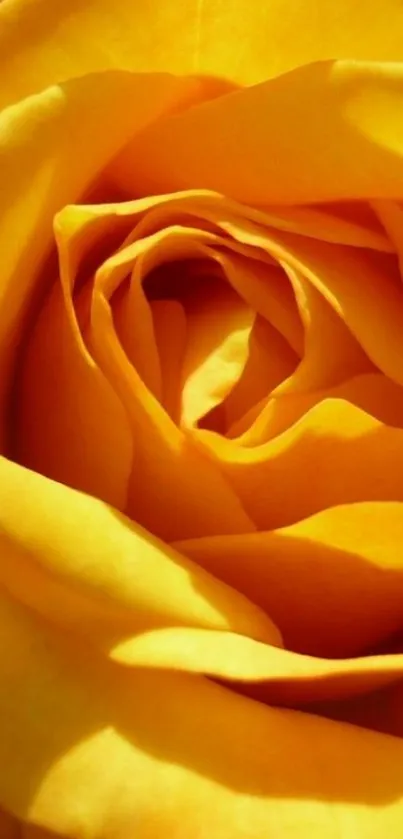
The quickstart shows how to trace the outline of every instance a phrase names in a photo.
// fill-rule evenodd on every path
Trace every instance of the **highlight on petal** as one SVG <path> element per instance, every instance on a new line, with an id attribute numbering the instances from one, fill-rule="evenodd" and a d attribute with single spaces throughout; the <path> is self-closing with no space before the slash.
<path id="1" fill-rule="evenodd" d="M 206 448 L 236 492 L 243 505 L 259 530 L 267 530 L 288 525 L 329 507 L 342 504 L 364 501 L 403 501 L 403 487 L 401 477 L 403 466 L 403 429 L 386 426 L 351 403 L 339 398 L 328 398 L 314 406 L 290 428 L 268 442 L 254 448 L 241 447 L 235 440 L 227 439 L 207 430 L 197 429 L 191 433 L 202 449 Z"/>
<path id="2" fill-rule="evenodd" d="M 349 700 L 353 697 L 364 694 L 363 703 L 369 692 L 390 685 L 399 685 L 403 675 L 403 655 L 383 655 L 337 660 L 300 655 L 288 650 L 267 645 L 236 634 L 211 630 L 173 627 L 148 631 L 120 643 L 113 647 L 109 653 L 112 660 L 131 666 L 180 672 L 202 673 L 269 704 L 292 706 L 326 700 Z"/>
<path id="3" fill-rule="evenodd" d="M 285 431 L 293 425 L 314 406 L 329 398 L 341 399 L 362 409 L 386 425 L 403 427 L 403 388 L 380 373 L 374 373 L 354 377 L 333 388 L 299 394 L 271 395 L 256 405 L 243 419 L 239 424 L 235 424 L 229 436 L 236 437 L 239 444 L 246 446 L 254 446 L 261 445 Z"/>
<path id="4" fill-rule="evenodd" d="M 206 278 L 202 288 L 192 293 L 187 307 L 188 339 L 183 363 L 182 422 L 186 425 L 192 425 L 224 400 L 231 391 L 245 368 L 249 352 L 249 342 L 255 318 L 255 314 L 233 290 L 228 283 L 219 280 L 213 283 L 210 288 Z"/>
<path id="5" fill-rule="evenodd" d="M 147 627 L 177 625 L 207 626 L 231 630 L 278 643 L 280 638 L 278 631 L 267 615 L 237 592 L 232 590 L 103 502 L 42 477 L 2 458 L 0 462 L 1 474 L 1 541 L 4 558 L 0 574 L 3 585 L 16 597 L 53 621 L 88 637 L 104 648 Z"/>
<path id="6" fill-rule="evenodd" d="M 10 814 L 1 809 L 0 810 L 0 836 L 4 839 L 23 839 L 22 828 L 21 823 Z"/>
<path id="7" fill-rule="evenodd" d="M 403 630 L 401 603 L 403 594 L 403 562 L 400 547 L 403 537 L 403 504 L 394 502 L 366 502 L 332 507 L 289 526 L 269 532 L 183 541 L 175 544 L 176 548 L 201 566 L 243 593 L 260 606 L 277 624 L 283 636 L 286 648 L 312 655 L 337 658 L 353 656 L 368 651 L 392 634 Z"/>
<path id="8" fill-rule="evenodd" d="M 360 345 L 348 329 L 341 316 L 333 310 L 326 299 L 298 272 L 286 266 L 286 271 L 293 285 L 302 320 L 305 328 L 304 355 L 294 374 L 276 388 L 275 395 L 293 394 L 297 392 L 314 390 L 328 386 L 334 385 L 355 375 L 372 371 L 373 366 Z"/>
<path id="9" fill-rule="evenodd" d="M 232 437 L 231 430 L 238 423 L 263 400 L 265 401 L 276 388 L 291 377 L 297 365 L 298 358 L 281 335 L 270 323 L 258 315 L 255 320 L 250 337 L 248 358 L 243 372 L 229 394 L 219 407 L 224 419 L 223 431 Z M 207 426 L 204 422 L 203 427 L 211 427 L 214 431 L 214 423 Z"/>
<path id="10" fill-rule="evenodd" d="M 269 708 L 195 675 L 125 669 L 93 657 L 85 646 L 63 636 L 3 595 L 0 600 L 2 630 L 0 636 L 0 796 L 8 808 L 28 822 L 64 835 L 89 835 L 101 839 L 134 833 L 141 838 L 153 834 L 190 836 L 201 830 L 208 836 L 230 835 L 236 839 L 275 839 L 293 833 L 322 836 L 330 835 L 336 818 L 352 836 L 388 835 L 394 839 L 400 837 L 403 745 L 398 739 L 295 711 Z"/>

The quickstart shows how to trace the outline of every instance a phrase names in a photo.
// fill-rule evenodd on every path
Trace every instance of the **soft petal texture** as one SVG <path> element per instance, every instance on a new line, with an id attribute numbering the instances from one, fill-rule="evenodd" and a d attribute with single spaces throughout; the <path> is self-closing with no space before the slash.
<path id="1" fill-rule="evenodd" d="M 375 373 L 354 377 L 331 389 L 298 394 L 275 395 L 261 402 L 244 418 L 243 423 L 233 428 L 232 437 L 239 433 L 238 443 L 248 446 L 260 445 L 285 431 L 295 423 L 315 405 L 329 398 L 339 398 L 355 405 L 387 425 L 399 427 L 403 427 L 403 388 L 381 374 Z"/>
<path id="2" fill-rule="evenodd" d="M 401 479 L 403 467 L 403 430 L 385 425 L 354 405 L 340 398 L 328 398 L 314 406 L 297 422 L 277 437 L 255 448 L 240 447 L 236 442 L 205 430 L 197 430 L 192 434 L 202 448 L 207 448 L 236 492 L 259 530 L 266 530 L 287 525 L 332 506 L 361 501 L 403 501 L 403 487 Z"/>
<path id="3" fill-rule="evenodd" d="M 250 335 L 248 359 L 243 372 L 221 407 L 225 418 L 225 428 L 232 427 L 233 423 L 244 415 L 264 397 L 292 374 L 297 364 L 297 357 L 279 332 L 268 322 L 261 317 L 257 316 Z"/>
<path id="4" fill-rule="evenodd" d="M 133 457 L 133 443 L 131 431 L 124 409 L 114 391 L 84 348 L 78 346 L 66 308 L 60 283 L 56 282 L 33 327 L 32 335 L 28 339 L 20 377 L 18 383 L 13 453 L 15 458 L 26 466 L 65 484 L 95 495 L 122 510 L 126 509 L 129 483 Z"/>
<path id="5" fill-rule="evenodd" d="M 0 369 L 0 442 L 4 447 L 5 427 L 4 400 L 6 396 L 22 333 L 32 317 L 33 302 L 37 305 L 48 279 L 44 270 L 41 282 L 38 277 L 51 250 L 53 233 L 52 222 L 55 213 L 63 206 L 80 198 L 119 149 L 143 126 L 199 88 L 196 83 L 167 76 L 142 76 L 121 72 L 109 72 L 72 81 L 46 91 L 2 112 L 0 119 L 1 177 L 0 219 L 2 235 L 2 280 L 0 290 L 0 304 L 4 313 L 0 325 L 1 364 Z M 127 108 L 127 100 L 133 101 L 133 107 Z"/>
<path id="6" fill-rule="evenodd" d="M 403 591 L 403 561 L 399 547 L 403 539 L 403 503 L 381 503 L 371 502 L 334 507 L 283 529 L 241 536 L 193 540 L 176 544 L 177 549 L 217 576 L 241 591 L 262 607 L 276 622 L 283 635 L 286 648 L 314 655 L 333 657 L 351 656 L 372 647 L 391 634 L 403 629 L 401 604 Z"/>
<path id="7" fill-rule="evenodd" d="M 338 383 L 357 374 L 371 371 L 372 365 L 360 345 L 350 332 L 339 313 L 335 312 L 321 293 L 302 274 L 290 268 L 286 268 L 294 289 L 305 331 L 304 354 L 300 364 L 293 375 L 276 389 L 276 394 L 286 394 L 312 390 Z"/>
<path id="8" fill-rule="evenodd" d="M 371 60 L 400 60 L 403 34 L 403 12 L 399 0 L 373 0 L 370 7 L 362 0 L 338 0 L 337 4 L 319 0 L 288 0 L 285 14 L 283 0 L 262 3 L 243 0 L 193 0 L 189 2 L 150 0 L 147 4 L 118 0 L 112 7 L 109 0 L 57 0 L 7 0 L 0 5 L 0 78 L 8 80 L 2 84 L 3 99 L 14 100 L 59 81 L 88 72 L 114 68 L 141 71 L 159 70 L 180 73 L 196 72 L 222 77 L 244 84 L 252 84 L 301 64 L 328 58 L 355 58 Z"/>
<path id="9" fill-rule="evenodd" d="M 397 739 L 292 711 L 268 708 L 194 675 L 128 671 L 92 657 L 87 649 L 66 638 L 9 599 L 1 597 L 0 704 L 0 799 L 15 813 L 36 824 L 58 831 L 62 836 L 95 839 L 123 839 L 131 834 L 142 837 L 171 836 L 180 839 L 191 836 L 243 839 L 267 839 L 307 834 L 311 837 L 336 836 L 335 825 L 343 824 L 343 835 L 368 839 L 379 835 L 400 838 L 403 744 Z"/>
<path id="10" fill-rule="evenodd" d="M 135 445 L 127 511 L 130 516 L 166 540 L 205 533 L 235 532 L 252 531 L 254 527 L 232 487 L 205 452 L 195 445 L 191 436 L 177 427 L 162 409 L 127 358 L 114 327 L 110 298 L 124 275 L 127 261 L 145 246 L 141 240 L 119 252 L 102 266 L 97 273 L 91 305 L 91 316 L 85 338 L 95 359 L 125 405 L 133 430 Z M 178 256 L 186 256 L 198 247 L 198 243 L 192 244 L 192 231 L 172 228 L 155 236 L 163 251 L 171 245 Z"/>
<path id="11" fill-rule="evenodd" d="M 1 543 L 5 558 L 0 573 L 3 584 L 19 599 L 66 627 L 83 633 L 104 647 L 145 627 L 179 625 L 207 626 L 232 630 L 277 643 L 280 637 L 269 617 L 242 596 L 210 575 L 101 501 L 50 481 L 1 457 L 0 463 L 1 519 Z"/>
<path id="12" fill-rule="evenodd" d="M 251 205 L 286 204 L 379 197 L 394 199 L 403 175 L 402 149 L 403 113 L 402 63 L 371 63 L 352 61 L 334 61 L 308 65 L 258 85 L 240 90 L 162 120 L 129 144 L 111 168 L 111 176 L 126 194 L 147 194 L 199 187 L 213 189 Z M 200 136 L 203 140 L 202 154 L 199 146 Z"/>
<path id="13" fill-rule="evenodd" d="M 363 694 L 388 684 L 401 682 L 403 672 L 403 655 L 383 655 L 341 660 L 335 660 L 301 655 L 285 649 L 267 645 L 232 633 L 209 630 L 176 627 L 146 632 L 117 644 L 110 650 L 110 658 L 125 665 L 155 669 L 201 673 L 242 688 L 246 694 L 250 693 L 269 704 L 293 705 L 326 699 L 334 700 Z"/>
<path id="14" fill-rule="evenodd" d="M 264 250 L 298 281 L 297 290 L 303 281 L 306 296 L 307 283 L 311 283 L 338 316 L 339 321 L 328 314 L 327 307 L 314 295 L 300 301 L 307 307 L 307 315 L 314 307 L 316 321 L 323 324 L 323 330 L 331 328 L 335 341 L 341 345 L 338 355 L 344 363 L 345 377 L 347 373 L 347 358 L 359 373 L 365 371 L 365 359 L 359 349 L 364 350 L 370 361 L 396 382 L 403 383 L 401 356 L 403 349 L 403 288 L 395 259 L 389 254 L 376 254 L 360 248 L 323 242 L 265 227 L 261 222 L 257 224 L 247 218 L 231 218 L 229 228 L 234 238 L 245 246 L 253 246 Z M 346 335 L 345 326 L 349 329 L 356 341 Z M 316 334 L 321 332 L 318 324 Z"/>

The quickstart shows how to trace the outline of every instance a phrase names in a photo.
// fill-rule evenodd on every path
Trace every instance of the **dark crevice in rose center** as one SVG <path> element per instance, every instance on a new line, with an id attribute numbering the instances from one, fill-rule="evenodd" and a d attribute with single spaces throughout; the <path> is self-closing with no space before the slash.
<path id="1" fill-rule="evenodd" d="M 213 283 L 226 281 L 222 278 L 222 272 L 217 270 L 210 260 L 197 259 L 187 260 L 165 263 L 152 270 L 143 280 L 143 289 L 146 297 L 150 302 L 156 300 L 176 300 L 186 306 L 186 302 L 193 296 L 201 292 L 207 294 Z M 220 274 L 222 279 L 219 279 Z"/>

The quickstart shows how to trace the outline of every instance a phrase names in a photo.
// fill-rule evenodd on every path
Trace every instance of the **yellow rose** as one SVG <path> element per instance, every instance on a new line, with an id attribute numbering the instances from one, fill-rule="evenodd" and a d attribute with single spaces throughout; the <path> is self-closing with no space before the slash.
<path id="1" fill-rule="evenodd" d="M 403 62 L 403 6 L 400 0 L 248 0 L 4 0 L 0 6 L 0 549 L 0 839 L 381 839 L 400 839 L 403 828 L 403 550 Z"/>

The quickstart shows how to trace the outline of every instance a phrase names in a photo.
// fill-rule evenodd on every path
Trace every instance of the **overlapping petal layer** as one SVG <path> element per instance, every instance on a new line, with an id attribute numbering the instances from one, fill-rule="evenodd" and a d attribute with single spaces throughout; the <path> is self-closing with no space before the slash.
<path id="1" fill-rule="evenodd" d="M 134 140 L 111 167 L 111 176 L 125 194 L 140 195 L 190 188 L 196 186 L 216 190 L 251 205 L 283 204 L 290 205 L 315 202 L 366 199 L 395 199 L 399 196 L 403 170 L 402 63 L 343 61 L 329 61 L 305 66 L 260 84 L 233 92 L 162 120 Z M 198 145 L 203 137 L 203 149 Z"/>
<path id="2" fill-rule="evenodd" d="M 201 830 L 204 835 L 260 838 L 303 831 L 312 836 L 332 835 L 335 819 L 342 822 L 345 835 L 368 837 L 387 828 L 389 836 L 399 835 L 403 745 L 399 739 L 292 711 L 265 707 L 195 675 L 120 668 L 89 655 L 89 651 L 36 618 L 7 597 L 1 598 L 2 673 L 0 758 L 2 800 L 8 808 L 26 820 L 55 830 L 62 835 L 118 839 L 133 830 L 145 836 L 157 833 L 184 837 Z"/>
<path id="3" fill-rule="evenodd" d="M 402 611 L 403 559 L 400 547 L 403 536 L 403 508 L 401 503 L 383 502 L 368 502 L 342 505 L 324 511 L 285 528 L 237 537 L 220 537 L 182 542 L 175 546 L 203 567 L 247 595 L 273 617 L 282 632 L 286 647 L 313 655 L 332 657 L 350 656 L 369 649 L 393 633 L 402 630 Z"/>
<path id="4" fill-rule="evenodd" d="M 397 0 L 371 6 L 343 1 L 327 9 L 317 0 L 291 4 L 287 16 L 280 1 L 246 8 L 241 0 L 142 5 L 119 0 L 113 10 L 107 0 L 50 4 L 49 0 L 6 0 L 0 7 L 0 60 L 3 112 L 0 125 L 2 192 L 0 212 L 2 246 L 0 419 L 11 455 L 36 471 L 0 460 L 0 829 L 7 839 L 127 839 L 127 835 L 249 839 L 290 836 L 401 837 L 403 654 L 390 640 L 402 634 L 403 288 L 401 275 L 402 65 L 375 61 L 400 58 L 403 17 Z M 58 266 L 52 256 L 54 214 L 66 205 L 85 200 L 87 194 L 137 198 L 123 203 L 66 207 L 54 221 Z M 167 70 L 193 74 L 187 79 L 154 73 Z M 308 60 L 333 59 L 287 72 Z M 4 411 L 14 380 L 13 411 Z M 264 83 L 235 91 L 243 83 Z"/>
<path id="5" fill-rule="evenodd" d="M 188 79 L 178 79 L 165 75 L 142 76 L 121 72 L 109 72 L 70 81 L 63 86 L 50 88 L 38 95 L 29 97 L 17 106 L 5 109 L 0 115 L 1 177 L 0 219 L 2 235 L 2 270 L 0 296 L 3 313 L 0 324 L 1 361 L 0 372 L 0 439 L 2 450 L 8 435 L 6 403 L 17 354 L 27 322 L 31 323 L 40 298 L 49 283 L 52 269 L 48 262 L 53 246 L 53 215 L 66 204 L 77 200 L 98 180 L 106 164 L 131 137 L 150 120 L 200 91 L 202 84 Z M 128 99 L 133 101 L 133 107 L 127 108 Z"/>

